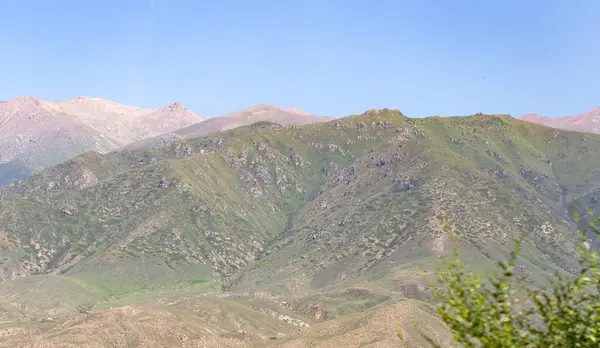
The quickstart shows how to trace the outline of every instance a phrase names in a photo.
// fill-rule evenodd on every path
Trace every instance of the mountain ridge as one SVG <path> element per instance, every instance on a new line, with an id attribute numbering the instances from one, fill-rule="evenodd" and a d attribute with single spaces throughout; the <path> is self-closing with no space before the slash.
<path id="1" fill-rule="evenodd" d="M 120 345 L 190 346 L 199 345 L 253 347 L 332 347 L 359 344 L 374 347 L 395 347 L 394 323 L 398 318 L 411 347 L 423 344 L 415 329 L 433 331 L 445 348 L 451 336 L 427 304 L 435 263 L 452 252 L 451 232 L 455 232 L 461 258 L 473 269 L 486 272 L 511 252 L 513 239 L 527 235 L 515 270 L 533 284 L 543 284 L 548 275 L 576 270 L 576 232 L 571 215 L 573 202 L 593 202 L 600 194 L 600 135 L 548 128 L 503 115 L 475 115 L 456 117 L 408 118 L 396 110 L 381 109 L 320 123 L 289 126 L 263 121 L 232 129 L 173 141 L 161 146 L 100 154 L 91 151 L 0 190 L 0 321 L 12 332 L 28 334 L 9 334 L 9 347 L 58 344 L 58 340 L 93 346 Z M 111 336 L 89 335 L 103 327 L 111 327 Z"/>
<path id="2" fill-rule="evenodd" d="M 262 104 L 214 118 L 202 118 L 177 101 L 155 108 L 148 109 L 123 104 L 103 98 L 80 96 L 73 99 L 58 101 L 45 101 L 30 95 L 0 102 L 0 186 L 16 179 L 22 179 L 42 169 L 62 162 L 87 151 L 106 153 L 126 147 L 143 147 L 154 143 L 163 144 L 173 139 L 202 135 L 217 131 L 221 131 L 263 120 L 274 121 L 284 124 L 304 124 L 327 121 L 333 118 L 314 116 L 295 108 L 279 108 L 270 104 Z"/>
<path id="3" fill-rule="evenodd" d="M 162 146 L 171 141 L 178 139 L 192 138 L 216 132 L 220 132 L 262 121 L 274 122 L 283 125 L 303 125 L 322 122 L 326 122 L 336 119 L 332 117 L 322 116 L 316 116 L 295 108 L 281 108 L 271 104 L 259 104 L 240 110 L 236 111 L 220 116 L 209 118 L 200 123 L 188 126 L 169 133 L 162 134 L 152 138 L 148 138 L 124 147 L 128 149 L 142 148 L 152 146 Z"/>
<path id="4" fill-rule="evenodd" d="M 0 184 L 24 177 L 25 173 L 34 173 L 46 167 L 54 165 L 86 151 L 110 152 L 134 141 L 184 127 L 204 120 L 180 104 L 171 104 L 155 109 L 143 109 L 100 98 L 81 97 L 57 102 L 42 100 L 32 96 L 25 96 L 6 101 L 0 104 L 0 165 L 15 169 L 7 170 L 6 176 L 0 177 Z"/>
<path id="5" fill-rule="evenodd" d="M 596 107 L 581 114 L 557 117 L 548 117 L 533 113 L 527 114 L 517 118 L 525 121 L 544 125 L 553 128 L 592 133 L 600 134 L 600 107 Z"/>

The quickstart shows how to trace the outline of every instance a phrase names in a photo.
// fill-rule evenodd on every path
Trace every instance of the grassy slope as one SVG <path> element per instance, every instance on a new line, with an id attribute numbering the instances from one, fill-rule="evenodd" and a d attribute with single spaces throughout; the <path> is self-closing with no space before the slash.
<path id="1" fill-rule="evenodd" d="M 317 197 L 295 215 L 289 231 L 270 244 L 259 262 L 253 264 L 239 278 L 235 288 L 279 289 L 283 293 L 300 293 L 332 284 L 357 275 L 387 277 L 391 268 L 418 268 L 421 264 L 449 252 L 448 235 L 441 227 L 444 220 L 448 221 L 460 236 L 459 240 L 465 256 L 484 269 L 511 248 L 511 239 L 528 232 L 531 243 L 525 245 L 527 260 L 522 260 L 533 280 L 540 280 L 541 276 L 559 266 L 568 268 L 573 265 L 568 256 L 574 251 L 572 245 L 563 241 L 573 240 L 573 233 L 562 198 L 564 191 L 575 192 L 581 189 L 561 177 L 565 171 L 560 160 L 562 143 L 546 142 L 552 138 L 547 129 L 523 123 L 505 116 L 487 117 L 435 118 L 417 120 L 405 120 L 406 124 L 393 138 L 381 141 L 379 147 L 367 148 L 355 158 L 351 167 L 341 168 L 331 174 Z M 569 175 L 580 175 L 573 183 L 589 180 L 590 173 L 572 171 Z M 348 127 L 356 124 L 360 118 L 343 120 Z M 562 132 L 564 138 L 584 137 L 579 134 Z M 393 122 L 391 115 L 382 114 L 379 118 Z M 344 128 L 328 139 L 348 133 Z M 543 232 L 547 222 L 548 228 L 549 233 Z M 587 156 L 599 156 L 590 151 Z"/>
<path id="2" fill-rule="evenodd" d="M 52 288 L 71 294 L 64 317 L 76 315 L 76 305 L 93 302 L 101 315 L 113 315 L 117 305 L 158 306 L 157 298 L 178 298 L 204 292 L 214 302 L 221 292 L 268 294 L 266 302 L 246 306 L 257 312 L 273 305 L 278 313 L 289 312 L 316 323 L 303 338 L 285 341 L 290 347 L 317 342 L 343 342 L 353 330 L 352 322 L 370 323 L 369 311 L 401 312 L 396 301 L 405 298 L 425 299 L 433 262 L 449 251 L 448 234 L 441 228 L 445 220 L 457 231 L 463 255 L 484 270 L 511 248 L 510 238 L 529 233 L 522 264 L 531 281 L 542 281 L 545 274 L 558 267 L 572 268 L 573 233 L 568 214 L 569 203 L 575 199 L 588 199 L 597 189 L 596 173 L 600 164 L 600 136 L 560 131 L 522 122 L 503 115 L 443 118 L 409 119 L 395 111 L 383 110 L 321 124 L 287 127 L 261 123 L 202 138 L 181 140 L 161 149 L 128 151 L 101 156 L 89 153 L 0 191 L 0 256 L 3 278 L 36 273 L 63 273 L 63 277 L 52 277 Z M 44 317 L 48 309 L 9 311 L 28 286 L 42 275 L 0 285 L 10 300 L 3 308 L 12 323 L 19 314 L 29 320 Z M 410 305 L 416 316 L 428 316 L 416 305 Z M 57 335 L 72 335 L 62 327 Z M 361 289 L 358 297 L 347 289 Z M 424 325 L 436 325 L 431 316 Z M 284 309 L 276 303 L 291 301 Z M 69 322 L 68 328 L 85 324 Z M 323 315 L 329 319 L 318 324 Z M 197 311 L 186 305 L 185 311 Z"/>

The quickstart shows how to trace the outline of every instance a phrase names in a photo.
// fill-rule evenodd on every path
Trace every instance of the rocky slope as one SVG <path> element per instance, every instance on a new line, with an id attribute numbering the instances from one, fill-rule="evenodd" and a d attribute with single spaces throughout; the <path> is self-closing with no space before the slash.
<path id="1" fill-rule="evenodd" d="M 520 117 L 521 120 L 543 125 L 554 128 L 576 131 L 600 134 L 600 107 L 598 107 L 579 115 L 574 116 L 552 117 L 544 117 L 537 114 L 530 114 Z"/>
<path id="2" fill-rule="evenodd" d="M 315 116 L 307 113 L 301 110 L 290 108 L 279 108 L 273 105 L 264 104 L 266 105 L 258 105 L 242 110 L 234 112 L 221 116 L 208 119 L 201 123 L 196 124 L 168 133 L 160 135 L 156 137 L 144 139 L 140 141 L 127 146 L 127 149 L 154 147 L 158 147 L 163 146 L 174 140 L 197 137 L 211 133 L 223 131 L 243 126 L 262 121 L 267 121 L 283 125 L 300 125 L 331 121 L 335 118 L 323 116 Z"/>
<path id="3" fill-rule="evenodd" d="M 109 152 L 135 141 L 178 129 L 204 120 L 177 102 L 158 109 L 142 109 L 99 98 L 80 97 L 73 100 L 54 102 L 40 100 L 34 97 L 23 97 L 0 103 L 0 185 L 17 178 L 23 178 L 42 169 L 62 162 L 86 151 Z"/>
<path id="4" fill-rule="evenodd" d="M 518 269 L 530 282 L 539 283 L 553 270 L 573 271 L 576 234 L 570 215 L 571 203 L 593 201 L 600 193 L 600 136 L 559 130 L 524 122 L 505 115 L 410 119 L 396 111 L 383 109 L 328 122 L 298 126 L 285 126 L 264 122 L 195 138 L 181 139 L 162 147 L 129 150 L 107 154 L 87 153 L 0 190 L 0 321 L 0 335 L 7 338 L 3 346 L 58 346 L 61 341 L 96 347 L 113 345 L 146 346 L 332 347 L 337 346 L 395 347 L 393 318 L 398 318 L 414 346 L 422 344 L 412 325 L 437 333 L 440 344 L 448 345 L 448 332 L 422 301 L 427 298 L 434 262 L 450 252 L 449 232 L 444 225 L 457 232 L 461 254 L 483 272 L 512 249 L 511 238 L 528 234 Z M 116 321 L 110 335 L 92 334 Z"/>

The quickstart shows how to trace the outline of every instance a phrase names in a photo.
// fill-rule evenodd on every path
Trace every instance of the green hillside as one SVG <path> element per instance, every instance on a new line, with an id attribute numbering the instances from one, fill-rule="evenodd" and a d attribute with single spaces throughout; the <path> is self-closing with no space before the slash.
<path id="1" fill-rule="evenodd" d="M 442 227 L 447 222 L 457 234 L 463 256 L 484 272 L 512 248 L 511 238 L 527 236 L 519 269 L 532 283 L 540 284 L 553 270 L 574 270 L 576 233 L 570 216 L 572 203 L 579 202 L 593 207 L 600 187 L 600 136 L 552 129 L 520 121 L 505 115 L 412 119 L 387 108 L 311 126 L 284 126 L 263 122 L 199 138 L 180 140 L 161 148 L 107 154 L 88 153 L 2 189 L 0 198 L 0 306 L 7 331 L 30 330 L 32 347 L 37 340 L 82 339 L 91 347 L 117 343 L 109 338 L 86 338 L 78 333 L 132 312 L 131 330 L 146 330 L 145 317 L 170 325 L 215 338 L 216 346 L 326 347 L 347 344 L 356 336 L 367 346 L 393 346 L 393 315 L 406 312 L 400 323 L 409 326 L 413 320 L 439 333 L 440 342 L 448 344 L 447 332 L 422 301 L 428 298 L 433 263 L 450 252 L 448 232 Z M 231 318 L 200 310 L 193 302 L 203 301 L 231 314 Z M 148 336 L 147 346 L 164 346 L 171 338 Z M 42 280 L 47 291 L 35 294 L 24 291 Z M 15 305 L 32 296 L 38 300 L 25 309 Z M 224 334 L 224 327 L 245 331 L 232 338 Z M 200 336 L 187 333 L 185 342 L 204 342 Z M 93 308 L 92 314 L 82 314 L 81 306 Z M 39 321 L 50 315 L 53 320 L 40 326 Z M 376 315 L 390 319 L 387 323 L 375 320 Z M 365 327 L 378 334 L 369 339 Z M 415 346 L 420 339 L 408 333 Z M 125 337 L 120 343 L 138 344 Z M 268 329 L 255 326 L 262 319 Z"/>

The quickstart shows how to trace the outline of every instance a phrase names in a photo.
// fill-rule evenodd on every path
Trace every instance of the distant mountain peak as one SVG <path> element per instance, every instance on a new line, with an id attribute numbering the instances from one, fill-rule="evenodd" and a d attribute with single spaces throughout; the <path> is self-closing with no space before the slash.
<path id="1" fill-rule="evenodd" d="M 270 110 L 277 109 L 277 106 L 276 106 L 272 104 L 256 104 L 258 105 L 251 106 L 241 111 L 247 110 L 245 111 L 255 111 Z"/>
<path id="2" fill-rule="evenodd" d="M 79 96 L 69 100 L 53 101 L 42 100 L 32 96 L 23 96 L 0 103 L 0 169 L 3 164 L 16 160 L 26 164 L 19 164 L 19 168 L 28 168 L 22 173 L 32 173 L 49 165 L 60 163 L 83 152 L 92 151 L 103 153 L 113 151 L 133 142 L 177 130 L 204 120 L 178 102 L 167 105 L 161 109 L 151 108 L 146 109 L 128 105 L 102 98 Z M 9 178 L 0 170 L 0 186 Z M 26 140 L 15 141 L 17 135 Z"/>
<path id="3" fill-rule="evenodd" d="M 102 98 L 93 97 L 83 96 L 79 96 L 74 99 L 90 100 L 99 100 Z"/>
<path id="4" fill-rule="evenodd" d="M 580 115 L 580 116 L 587 117 L 600 117 L 600 107 L 596 107 L 592 109 Z"/>
<path id="5" fill-rule="evenodd" d="M 285 108 L 281 110 L 284 110 L 293 113 L 306 116 L 311 116 L 311 114 L 304 111 L 300 109 L 294 108 Z"/>
<path id="6" fill-rule="evenodd" d="M 600 107 L 597 107 L 578 115 L 573 115 L 558 117 L 547 117 L 532 113 L 517 118 L 518 119 L 529 122 L 543 125 L 554 128 L 575 131 L 593 133 L 600 133 Z"/>
<path id="7" fill-rule="evenodd" d="M 520 118 L 520 119 L 532 122 L 544 119 L 545 117 L 542 116 L 538 114 L 532 113 L 528 114 L 527 114 L 521 117 Z"/>
<path id="8" fill-rule="evenodd" d="M 277 111 L 277 110 L 289 113 L 306 116 L 311 116 L 311 114 L 299 109 L 295 108 L 282 108 L 277 106 L 273 104 L 258 104 L 244 109 L 239 112 L 248 112 L 252 115 L 259 115 L 263 113 L 268 112 Z"/>
<path id="9" fill-rule="evenodd" d="M 14 99 L 14 100 L 19 101 L 38 101 L 39 99 L 37 97 L 33 96 L 22 96 Z"/>
<path id="10" fill-rule="evenodd" d="M 34 96 L 25 96 L 21 97 L 18 97 L 14 99 L 13 100 L 17 103 L 22 105 L 25 104 L 39 106 L 41 106 L 42 101 L 36 97 Z"/>
<path id="11" fill-rule="evenodd" d="M 127 105 L 111 100 L 99 97 L 79 96 L 73 99 L 67 100 L 59 102 L 62 104 L 80 104 L 103 105 L 116 105 L 131 108 L 139 109 L 141 110 L 142 108 Z"/>
<path id="12" fill-rule="evenodd" d="M 189 109 L 183 105 L 178 101 L 174 101 L 176 102 L 171 103 L 160 108 L 159 110 L 165 112 L 185 111 Z"/>

